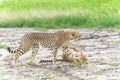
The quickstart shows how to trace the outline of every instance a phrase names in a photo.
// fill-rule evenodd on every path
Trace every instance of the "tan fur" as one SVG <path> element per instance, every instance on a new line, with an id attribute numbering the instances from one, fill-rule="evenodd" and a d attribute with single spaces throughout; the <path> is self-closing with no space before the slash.
<path id="1" fill-rule="evenodd" d="M 34 61 L 35 57 L 38 52 L 39 46 L 41 46 L 52 49 L 53 51 L 53 62 L 55 65 L 56 61 L 56 57 L 58 49 L 59 48 L 63 46 L 63 44 L 66 44 L 69 40 L 80 39 L 81 37 L 80 33 L 78 32 L 74 32 L 59 30 L 61 31 L 58 31 L 54 33 L 36 33 L 36 32 L 25 34 L 21 39 L 20 45 L 18 50 L 14 51 L 12 51 L 9 47 L 8 50 L 10 52 L 15 52 L 15 54 L 13 57 L 14 64 L 18 58 L 25 53 L 31 49 L 32 49 L 32 61 Z"/>
<path id="2" fill-rule="evenodd" d="M 67 46 L 69 47 L 65 49 L 67 49 L 67 52 L 63 52 L 62 58 L 64 61 L 75 62 L 73 61 L 81 62 L 79 61 L 85 62 L 87 59 L 85 54 L 78 52 L 76 48 L 72 46 Z"/>
<path id="3" fill-rule="evenodd" d="M 71 45 L 68 45 L 68 47 L 64 49 L 67 49 L 65 50 L 64 50 L 62 55 L 62 59 L 57 59 L 57 61 L 61 61 L 72 62 L 83 62 L 84 63 L 87 59 L 85 54 L 78 52 L 76 48 Z M 47 62 L 51 62 L 53 60 L 42 60 L 39 62 L 43 63 Z M 65 51 L 65 52 L 64 53 L 64 51 Z"/>

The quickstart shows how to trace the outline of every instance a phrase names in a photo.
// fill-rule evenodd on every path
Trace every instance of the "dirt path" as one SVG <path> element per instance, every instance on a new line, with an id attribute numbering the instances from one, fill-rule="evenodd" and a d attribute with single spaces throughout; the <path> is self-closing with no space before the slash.
<path id="1" fill-rule="evenodd" d="M 77 65 L 73 64 L 64 62 L 56 62 L 58 63 L 56 66 L 51 63 L 42 64 L 42 66 L 40 67 L 29 65 L 27 63 L 28 60 L 25 58 L 31 54 L 31 52 L 29 52 L 21 57 L 19 59 L 17 63 L 18 65 L 17 67 L 13 67 L 12 62 L 12 54 L 9 53 L 5 50 L 7 49 L 0 49 L 0 55 L 1 53 L 0 62 L 0 80 L 120 80 L 120 46 L 114 43 L 119 40 L 120 40 L 120 32 L 117 30 L 99 30 L 95 32 L 95 30 L 91 30 L 83 29 L 75 30 L 74 28 L 74 31 L 78 31 L 82 33 L 84 38 L 87 34 L 94 33 L 93 36 L 93 38 L 79 41 L 74 41 L 72 42 L 75 47 L 80 51 L 81 49 L 81 47 L 85 46 L 85 50 L 81 51 L 83 52 L 87 55 L 88 63 L 89 64 Z M 32 29 L 18 28 L 0 28 L 0 44 L 4 44 L 8 46 L 14 47 L 18 47 L 19 44 L 18 43 L 20 39 L 25 33 L 30 32 L 37 31 Z M 43 59 L 51 59 L 52 57 L 50 53 L 51 52 L 44 49 L 39 50 L 40 54 L 38 56 L 38 60 Z M 60 58 L 61 52 L 61 50 L 59 50 L 58 54 L 58 58 Z M 48 32 L 53 32 L 57 30 L 48 30 Z M 102 36 L 103 37 L 98 37 L 98 36 Z M 42 53 L 46 53 L 47 54 L 42 54 Z"/>

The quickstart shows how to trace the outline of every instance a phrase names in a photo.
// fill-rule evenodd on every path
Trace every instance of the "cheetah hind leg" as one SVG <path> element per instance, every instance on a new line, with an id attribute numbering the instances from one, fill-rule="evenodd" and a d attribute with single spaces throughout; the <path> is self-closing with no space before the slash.
<path id="1" fill-rule="evenodd" d="M 31 62 L 30 65 L 32 62 L 32 65 L 39 66 L 41 66 L 41 63 L 38 62 L 36 58 L 37 53 L 38 55 L 39 45 L 35 45 L 32 49 L 31 61 L 29 62 Z"/>

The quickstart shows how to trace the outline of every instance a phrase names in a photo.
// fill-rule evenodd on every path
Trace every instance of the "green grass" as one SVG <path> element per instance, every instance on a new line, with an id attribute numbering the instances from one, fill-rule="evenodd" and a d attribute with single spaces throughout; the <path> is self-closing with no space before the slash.
<path id="1" fill-rule="evenodd" d="M 113 66 L 119 66 L 120 65 L 119 62 L 116 62 L 112 63 L 100 63 L 100 65 L 107 65 L 115 67 Z"/>
<path id="2" fill-rule="evenodd" d="M 120 5 L 119 6 L 120 2 L 119 0 L 0 0 L 0 27 L 31 27 L 48 29 L 51 28 L 119 28 L 120 26 L 120 13 L 119 9 Z"/>
<path id="3" fill-rule="evenodd" d="M 0 50 L 2 48 L 6 48 L 7 46 L 3 44 L 0 44 Z"/>
<path id="4" fill-rule="evenodd" d="M 114 43 L 117 45 L 120 45 L 120 40 L 116 40 Z"/>
<path id="5" fill-rule="evenodd" d="M 20 67 L 25 67 L 27 65 L 20 63 L 22 64 L 17 65 Z"/>
<path id="6" fill-rule="evenodd" d="M 77 62 L 79 61 L 74 61 L 73 64 L 78 65 L 82 65 L 84 63 L 81 61 Z"/>

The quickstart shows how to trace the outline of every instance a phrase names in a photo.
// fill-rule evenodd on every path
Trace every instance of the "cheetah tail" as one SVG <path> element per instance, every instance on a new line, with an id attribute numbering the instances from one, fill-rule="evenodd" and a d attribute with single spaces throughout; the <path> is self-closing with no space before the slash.
<path id="1" fill-rule="evenodd" d="M 43 63 L 52 62 L 52 60 L 40 60 L 39 63 Z M 58 59 L 55 61 L 63 61 L 63 59 Z"/>
<path id="2" fill-rule="evenodd" d="M 13 50 L 9 47 L 8 47 L 6 48 L 9 53 L 16 53 L 18 50 L 19 49 Z"/>

